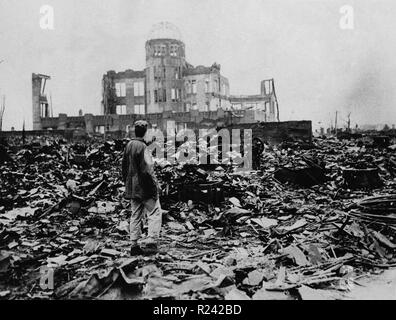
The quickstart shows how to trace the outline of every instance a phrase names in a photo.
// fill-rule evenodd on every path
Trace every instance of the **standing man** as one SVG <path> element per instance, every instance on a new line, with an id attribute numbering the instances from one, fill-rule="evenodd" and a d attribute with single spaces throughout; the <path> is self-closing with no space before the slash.
<path id="1" fill-rule="evenodd" d="M 130 251 L 131 255 L 140 255 L 144 253 L 138 244 L 138 241 L 141 236 L 144 209 L 147 211 L 148 231 L 148 238 L 145 246 L 147 253 L 156 253 L 158 250 L 158 240 L 160 233 L 162 221 L 162 212 L 159 200 L 158 183 L 154 171 L 152 157 L 143 138 L 146 134 L 148 125 L 146 121 L 139 121 L 135 122 L 135 137 L 127 145 L 124 152 L 122 163 L 122 175 L 125 186 L 125 198 L 131 199 L 130 237 L 132 243 Z"/>

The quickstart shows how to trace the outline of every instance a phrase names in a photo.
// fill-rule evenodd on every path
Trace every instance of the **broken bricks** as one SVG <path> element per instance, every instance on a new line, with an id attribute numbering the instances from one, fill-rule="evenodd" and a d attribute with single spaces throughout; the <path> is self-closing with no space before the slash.
<path id="1" fill-rule="evenodd" d="M 9 290 L 7 286 L 1 291 L 5 298 L 25 297 L 41 297 L 39 287 L 32 282 L 30 270 L 45 265 L 55 267 L 59 290 L 55 290 L 52 297 L 59 298 L 82 297 L 90 299 L 155 299 L 159 298 L 186 299 L 286 299 L 337 298 L 331 292 L 348 289 L 344 283 L 351 274 L 360 275 L 374 268 L 395 265 L 394 202 L 392 191 L 395 185 L 387 164 L 391 158 L 386 149 L 365 149 L 352 140 L 346 142 L 330 139 L 317 141 L 309 148 L 287 144 L 280 148 L 274 147 L 263 152 L 260 172 L 236 173 L 231 166 L 222 166 L 220 171 L 210 167 L 171 165 L 157 166 L 156 170 L 162 190 L 161 204 L 164 208 L 164 226 L 160 242 L 161 253 L 154 256 L 144 256 L 131 260 L 127 258 L 130 245 L 128 237 L 128 202 L 123 200 L 118 161 L 126 141 L 110 143 L 94 142 L 85 145 L 61 144 L 55 141 L 44 148 L 39 144 L 20 150 L 10 147 L 9 155 L 18 161 L 9 166 L 1 166 L 0 177 L 4 183 L 0 188 L 0 237 L 2 248 L 1 268 L 3 275 L 16 282 L 29 284 L 26 289 Z M 382 198 L 365 198 L 371 194 L 370 190 L 349 190 L 344 184 L 343 168 L 367 169 L 378 168 L 377 174 L 383 182 L 382 189 L 375 190 Z M 179 196 L 179 191 L 186 185 L 194 185 L 199 193 L 194 201 Z M 285 168 L 303 170 L 285 184 L 276 169 Z M 63 149 L 67 149 L 71 160 L 83 154 L 89 166 L 69 160 Z"/>

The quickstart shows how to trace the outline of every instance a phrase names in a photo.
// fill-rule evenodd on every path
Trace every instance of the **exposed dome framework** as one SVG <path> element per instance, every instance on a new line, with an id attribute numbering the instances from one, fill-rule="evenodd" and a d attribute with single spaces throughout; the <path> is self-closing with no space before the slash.
<path id="1" fill-rule="evenodd" d="M 182 41 L 182 38 L 180 30 L 173 24 L 169 22 L 160 22 L 160 23 L 153 25 L 149 33 L 148 40 L 157 39 L 173 39 L 177 40 Z"/>

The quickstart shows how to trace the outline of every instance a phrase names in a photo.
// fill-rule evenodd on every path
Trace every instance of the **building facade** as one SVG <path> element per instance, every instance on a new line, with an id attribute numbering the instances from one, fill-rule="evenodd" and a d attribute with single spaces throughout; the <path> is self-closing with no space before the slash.
<path id="1" fill-rule="evenodd" d="M 229 110 L 253 110 L 255 115 L 254 121 L 279 121 L 279 114 L 273 79 L 262 81 L 260 95 L 238 96 L 230 96 L 230 88 L 228 79 L 221 74 L 221 68 L 219 64 L 215 63 L 210 66 L 193 66 L 186 61 L 185 52 L 185 45 L 181 40 L 176 27 L 165 24 L 160 24 L 150 34 L 145 46 L 146 54 L 146 65 L 144 70 L 138 71 L 128 70 L 121 72 L 109 71 L 103 77 L 103 114 L 151 114 L 167 112 L 190 112 L 194 110 L 201 112 L 217 111 L 218 109 Z"/>
<path id="2" fill-rule="evenodd" d="M 180 33 L 175 26 L 165 23 L 161 23 L 153 28 L 145 44 L 146 64 L 145 68 L 141 70 L 128 69 L 122 72 L 109 71 L 102 77 L 102 106 L 101 115 L 88 114 L 76 116 L 61 114 L 57 117 L 48 114 L 48 104 L 41 88 L 42 79 L 38 79 L 37 75 L 33 75 L 33 109 L 34 129 L 72 130 L 81 129 L 89 133 L 120 132 L 129 132 L 134 122 L 138 119 L 145 119 L 152 125 L 164 131 L 172 134 L 183 128 L 216 127 L 263 122 L 279 122 L 279 112 L 273 79 L 262 81 L 259 95 L 230 96 L 230 87 L 228 79 L 221 74 L 221 66 L 215 62 L 210 66 L 193 66 L 186 61 L 185 50 L 185 45 L 181 39 Z"/>
<path id="3" fill-rule="evenodd" d="M 230 96 L 230 100 L 233 110 L 251 110 L 255 113 L 254 119 L 255 121 L 270 122 L 274 122 L 279 121 L 279 113 L 278 104 L 276 96 L 275 91 L 274 79 L 270 79 L 261 81 L 260 94 L 256 95 L 240 95 L 238 96 L 234 95 Z"/>

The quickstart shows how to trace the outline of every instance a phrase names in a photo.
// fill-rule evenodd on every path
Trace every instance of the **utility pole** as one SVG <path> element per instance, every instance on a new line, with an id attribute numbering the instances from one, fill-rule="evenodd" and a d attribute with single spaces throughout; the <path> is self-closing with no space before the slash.
<path id="1" fill-rule="evenodd" d="M 5 95 L 3 95 L 2 104 L 0 108 L 0 131 L 2 131 L 3 115 L 4 115 L 5 107 Z"/>
<path id="2" fill-rule="evenodd" d="M 336 111 L 335 118 L 335 135 L 337 135 L 337 121 L 338 111 Z"/>
<path id="3" fill-rule="evenodd" d="M 25 118 L 23 121 L 22 135 L 23 145 L 25 145 L 25 138 L 26 140 L 25 133 Z"/>
<path id="4" fill-rule="evenodd" d="M 347 128 L 348 132 L 350 132 L 350 119 L 351 111 L 348 115 Z"/>
<path id="5" fill-rule="evenodd" d="M 104 129 L 104 134 L 103 136 L 105 142 L 106 140 L 107 120 L 108 112 L 108 97 L 109 91 L 107 90 L 108 88 L 108 84 L 107 79 L 103 79 L 102 86 L 103 94 L 104 120 L 105 118 Z"/>
<path id="6" fill-rule="evenodd" d="M 49 116 L 53 117 L 53 112 L 52 99 L 52 95 L 50 91 L 49 95 L 50 103 L 50 113 L 51 115 Z"/>

